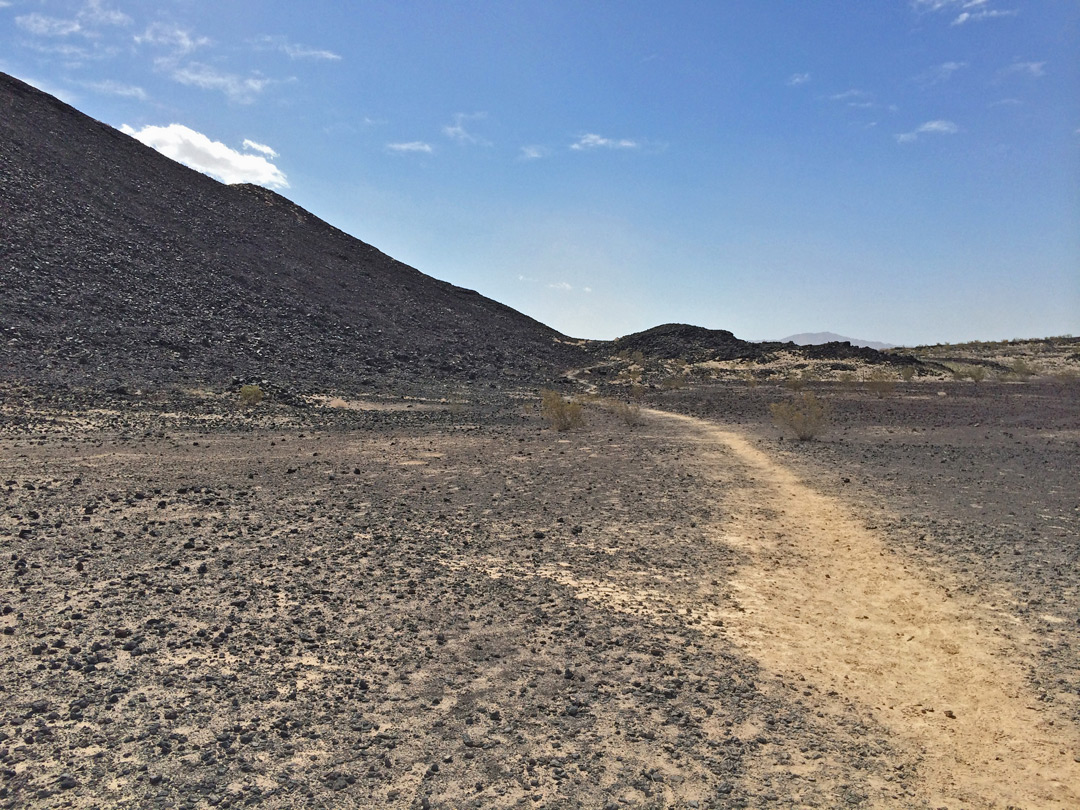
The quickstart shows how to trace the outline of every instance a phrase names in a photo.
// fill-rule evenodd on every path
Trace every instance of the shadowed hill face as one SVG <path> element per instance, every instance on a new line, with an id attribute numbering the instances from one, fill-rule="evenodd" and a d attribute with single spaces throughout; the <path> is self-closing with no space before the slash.
<path id="1" fill-rule="evenodd" d="M 431 278 L 336 229 L 277 194 L 257 186 L 227 186 L 180 165 L 127 136 L 10 77 L 0 74 L 0 357 L 0 378 L 91 385 L 113 382 L 136 385 L 267 379 L 307 388 L 359 389 L 436 381 L 532 381 L 581 363 L 581 350 L 565 344 L 557 332 L 493 300 Z"/>
<path id="2" fill-rule="evenodd" d="M 695 362 L 714 360 L 723 361 L 764 358 L 778 351 L 787 351 L 811 359 L 831 359 L 836 360 L 861 359 L 871 363 L 908 363 L 908 359 L 904 357 L 891 358 L 873 349 L 852 345 L 846 342 L 832 342 L 808 346 L 797 346 L 789 343 L 771 342 L 760 343 L 741 340 L 726 330 L 713 330 L 685 324 L 666 324 L 620 338 L 611 344 L 615 351 L 641 351 L 644 356 L 668 360 L 679 359 Z"/>

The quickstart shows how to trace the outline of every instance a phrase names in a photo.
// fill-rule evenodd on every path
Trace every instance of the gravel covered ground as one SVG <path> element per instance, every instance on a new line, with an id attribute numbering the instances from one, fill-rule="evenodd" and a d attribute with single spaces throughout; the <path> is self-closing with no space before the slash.
<path id="1" fill-rule="evenodd" d="M 745 550 L 717 541 L 735 481 L 703 474 L 710 459 L 675 426 L 654 418 L 632 429 L 601 408 L 589 407 L 587 428 L 562 435 L 542 428 L 533 394 L 453 403 L 385 402 L 377 409 L 261 405 L 246 411 L 215 397 L 48 397 L 7 389 L 0 412 L 0 805 L 7 807 L 151 806 L 598 807 L 923 806 L 919 759 L 855 699 L 798 677 L 761 667 L 721 618 L 737 608 L 731 582 L 747 563 Z M 1029 675 L 1050 709 L 1076 716 L 1077 670 L 1077 396 L 1069 386 L 953 386 L 945 398 L 919 385 L 879 401 L 860 392 L 835 393 L 836 425 L 822 441 L 795 446 L 762 421 L 764 403 L 781 395 L 767 386 L 665 393 L 661 405 L 732 425 L 821 491 L 841 496 L 938 580 L 983 593 L 1014 592 L 1015 643 L 1039 646 Z"/>

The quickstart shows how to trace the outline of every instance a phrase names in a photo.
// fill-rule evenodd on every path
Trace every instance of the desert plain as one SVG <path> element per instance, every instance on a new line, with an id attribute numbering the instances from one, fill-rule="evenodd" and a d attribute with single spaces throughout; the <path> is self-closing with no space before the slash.
<path id="1" fill-rule="evenodd" d="M 974 382 L 925 375 L 876 392 L 851 379 L 806 382 L 832 413 L 820 436 L 800 443 L 770 420 L 768 405 L 791 395 L 782 378 L 699 378 L 679 387 L 587 385 L 580 374 L 563 381 L 565 394 L 582 396 L 584 426 L 557 432 L 542 419 L 537 389 L 476 386 L 452 394 L 293 397 L 241 406 L 234 390 L 54 390 L 6 385 L 0 394 L 0 807 L 754 808 L 759 807 L 1068 808 L 1080 806 L 1078 543 L 1080 536 L 1080 389 L 1072 376 Z"/>

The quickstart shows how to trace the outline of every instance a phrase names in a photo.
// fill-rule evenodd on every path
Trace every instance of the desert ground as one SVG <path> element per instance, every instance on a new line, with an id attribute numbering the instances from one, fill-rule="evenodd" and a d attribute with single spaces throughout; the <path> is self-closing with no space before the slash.
<path id="1" fill-rule="evenodd" d="M 351 398 L 329 391 L 302 404 L 268 400 L 243 408 L 232 391 L 52 392 L 9 385 L 0 392 L 0 807 L 726 808 L 730 807 L 1067 808 L 1080 807 L 1080 615 L 1077 590 L 1080 547 L 1080 389 L 1074 379 L 983 381 L 916 379 L 876 393 L 851 382 L 807 382 L 832 415 L 815 441 L 797 442 L 769 419 L 768 404 L 791 395 L 779 382 L 726 380 L 638 392 L 631 419 L 594 397 L 584 405 L 585 426 L 560 433 L 544 425 L 537 390 L 462 390 L 458 396 Z M 604 398 L 619 398 L 623 388 L 593 386 Z"/>

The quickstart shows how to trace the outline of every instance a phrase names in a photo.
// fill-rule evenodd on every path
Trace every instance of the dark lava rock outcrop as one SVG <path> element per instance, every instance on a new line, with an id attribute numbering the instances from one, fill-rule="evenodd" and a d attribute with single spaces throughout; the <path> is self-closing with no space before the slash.
<path id="1" fill-rule="evenodd" d="M 817 345 L 800 346 L 792 343 L 744 341 L 727 330 L 714 330 L 686 324 L 665 324 L 619 338 L 609 345 L 616 351 L 640 352 L 647 357 L 672 360 L 681 359 L 691 362 L 762 359 L 781 351 L 787 351 L 804 356 L 809 359 L 861 360 L 871 363 L 911 364 L 912 358 L 888 355 L 873 349 L 854 345 L 849 342 L 833 342 Z"/>

